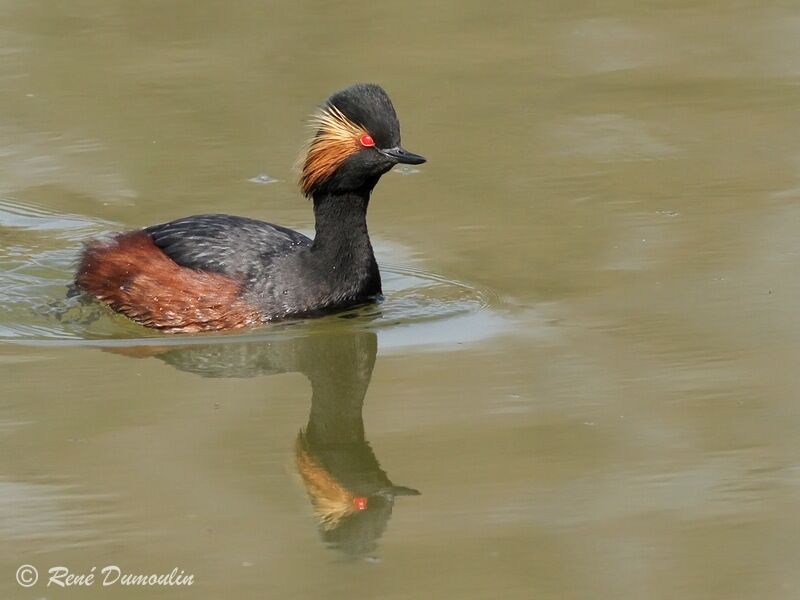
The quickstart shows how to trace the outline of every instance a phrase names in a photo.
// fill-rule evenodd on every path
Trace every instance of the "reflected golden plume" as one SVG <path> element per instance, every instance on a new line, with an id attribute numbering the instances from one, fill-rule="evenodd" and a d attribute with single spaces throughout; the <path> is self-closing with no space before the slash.
<path id="1" fill-rule="evenodd" d="M 303 430 L 298 433 L 295 445 L 295 456 L 297 469 L 302 478 L 316 516 L 322 528 L 327 531 L 335 529 L 342 518 L 358 511 L 354 496 L 337 481 L 309 452 Z"/>

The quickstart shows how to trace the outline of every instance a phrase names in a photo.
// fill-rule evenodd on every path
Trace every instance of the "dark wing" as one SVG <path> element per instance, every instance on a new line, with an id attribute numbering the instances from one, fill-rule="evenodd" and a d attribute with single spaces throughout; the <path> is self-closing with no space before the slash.
<path id="1" fill-rule="evenodd" d="M 311 240 L 306 236 L 293 230 L 249 218 L 218 214 L 191 216 L 144 229 L 161 250 L 181 266 L 220 273 L 230 277 L 246 275 L 256 266 L 268 264 L 278 257 L 288 253 L 298 246 L 310 246 Z"/>

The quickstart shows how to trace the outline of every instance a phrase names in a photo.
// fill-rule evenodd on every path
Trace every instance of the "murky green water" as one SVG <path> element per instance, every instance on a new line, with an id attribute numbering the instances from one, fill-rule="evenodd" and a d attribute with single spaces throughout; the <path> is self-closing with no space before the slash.
<path id="1" fill-rule="evenodd" d="M 459 2 L 395 4 L 86 1 L 0 2 L 0 599 L 105 598 L 800 598 L 800 416 L 796 362 L 800 347 L 800 8 L 794 3 L 498 3 Z M 297 193 L 292 165 L 307 134 L 303 119 L 330 92 L 355 81 L 378 81 L 391 93 L 401 118 L 405 146 L 430 158 L 421 169 L 387 173 L 373 197 L 369 223 L 387 284 L 384 304 L 341 316 L 227 335 L 163 337 L 64 296 L 79 245 L 91 236 L 201 212 L 231 212 L 310 230 L 312 209 Z M 169 573 L 174 568 L 194 575 L 192 587 L 46 587 L 47 569 L 60 564 L 81 575 L 113 564 L 132 574 Z M 41 581 L 26 590 L 14 580 L 21 564 L 38 567 Z"/>

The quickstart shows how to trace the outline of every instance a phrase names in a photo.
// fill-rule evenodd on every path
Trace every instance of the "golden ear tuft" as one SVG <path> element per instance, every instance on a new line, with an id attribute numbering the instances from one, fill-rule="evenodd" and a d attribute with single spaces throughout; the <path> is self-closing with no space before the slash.
<path id="1" fill-rule="evenodd" d="M 316 185 L 330 177 L 347 158 L 360 150 L 361 145 L 359 141 L 362 136 L 370 136 L 366 130 L 349 119 L 336 107 L 332 105 L 327 105 L 311 117 L 310 125 L 316 129 L 316 134 L 309 144 L 308 148 L 303 161 L 300 179 L 300 185 L 304 195 L 309 196 Z"/>

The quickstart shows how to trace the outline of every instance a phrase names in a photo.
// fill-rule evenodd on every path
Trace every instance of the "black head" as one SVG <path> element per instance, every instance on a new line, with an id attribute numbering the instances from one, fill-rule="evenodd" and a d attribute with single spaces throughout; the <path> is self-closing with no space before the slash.
<path id="1" fill-rule="evenodd" d="M 356 84 L 332 94 L 313 119 L 317 130 L 303 162 L 301 184 L 304 194 L 310 196 L 320 193 L 343 193 L 355 191 L 370 190 L 377 182 L 381 175 L 391 169 L 396 163 L 420 164 L 426 161 L 423 157 L 406 151 L 400 146 L 400 128 L 395 110 L 387 94 L 380 86 L 373 84 Z"/>

